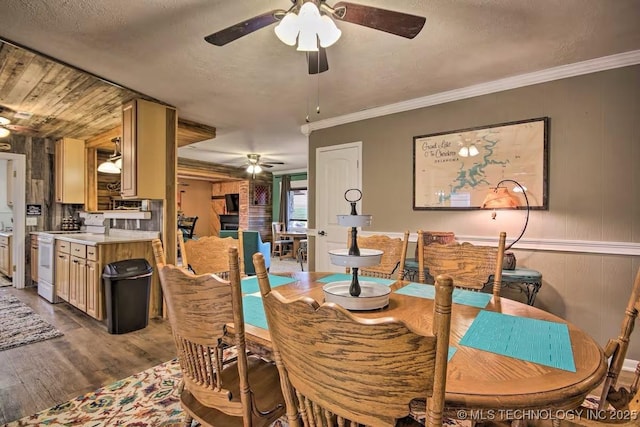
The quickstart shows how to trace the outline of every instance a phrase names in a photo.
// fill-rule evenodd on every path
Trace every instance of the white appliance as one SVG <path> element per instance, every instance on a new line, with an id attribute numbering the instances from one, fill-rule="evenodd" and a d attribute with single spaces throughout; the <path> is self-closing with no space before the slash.
<path id="1" fill-rule="evenodd" d="M 55 236 L 51 233 L 43 232 L 38 234 L 38 294 L 51 303 L 57 303 L 63 301 L 56 296 L 55 281 Z"/>
<path id="2" fill-rule="evenodd" d="M 38 233 L 38 294 L 51 303 L 55 303 L 64 302 L 56 295 L 55 280 L 55 234 L 71 234 L 84 233 L 81 231 L 47 231 Z"/>

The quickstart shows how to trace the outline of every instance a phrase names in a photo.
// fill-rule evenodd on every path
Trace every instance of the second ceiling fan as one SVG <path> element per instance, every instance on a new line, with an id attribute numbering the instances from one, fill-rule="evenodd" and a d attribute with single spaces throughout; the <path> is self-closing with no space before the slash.
<path id="1" fill-rule="evenodd" d="M 339 2 L 332 6 L 328 5 L 325 0 L 290 0 L 293 4 L 288 10 L 278 9 L 261 14 L 206 36 L 205 40 L 213 45 L 222 46 L 274 23 L 281 22 L 276 29 L 277 36 L 286 44 L 293 45 L 298 41 L 298 50 L 306 50 L 309 74 L 317 74 L 328 70 L 328 63 L 325 48 L 340 38 L 340 32 L 332 21 L 334 19 L 359 25 L 407 38 L 412 39 L 423 29 L 426 19 L 420 16 L 363 5 L 347 2 Z"/>

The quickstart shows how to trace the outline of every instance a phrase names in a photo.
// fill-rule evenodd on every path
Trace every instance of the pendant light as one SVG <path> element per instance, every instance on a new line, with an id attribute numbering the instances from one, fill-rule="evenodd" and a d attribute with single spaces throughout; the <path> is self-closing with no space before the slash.
<path id="1" fill-rule="evenodd" d="M 119 136 L 111 140 L 115 145 L 114 152 L 109 158 L 109 159 L 102 163 L 98 166 L 97 170 L 102 173 L 117 174 L 121 174 L 122 162 L 122 157 L 118 150 L 120 140 Z"/>

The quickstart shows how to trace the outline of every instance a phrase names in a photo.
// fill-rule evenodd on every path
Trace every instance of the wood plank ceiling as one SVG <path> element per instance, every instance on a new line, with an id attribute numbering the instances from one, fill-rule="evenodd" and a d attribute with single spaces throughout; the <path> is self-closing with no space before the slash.
<path id="1" fill-rule="evenodd" d="M 144 95 L 116 85 L 84 72 L 8 43 L 0 42 L 0 115 L 12 121 L 7 127 L 13 132 L 34 136 L 55 138 L 69 137 L 87 140 L 93 139 L 93 146 L 100 149 L 113 150 L 113 144 L 109 138 L 100 138 L 101 135 L 118 135 L 121 124 L 121 105 L 135 97 L 159 102 Z M 181 119 L 178 120 L 178 147 L 215 137 L 215 128 Z"/>

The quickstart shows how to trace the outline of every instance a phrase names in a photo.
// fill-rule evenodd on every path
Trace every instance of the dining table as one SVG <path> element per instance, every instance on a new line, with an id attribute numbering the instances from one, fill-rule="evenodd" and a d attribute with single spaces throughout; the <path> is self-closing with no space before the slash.
<path id="1" fill-rule="evenodd" d="M 553 314 L 526 304 L 485 293 L 454 289 L 452 309 L 449 355 L 446 384 L 446 415 L 457 419 L 480 420 L 503 420 L 545 418 L 567 418 L 568 413 L 581 405 L 586 396 L 604 380 L 607 368 L 603 350 L 588 334 L 575 325 Z M 392 317 L 403 321 L 417 332 L 432 336 L 433 311 L 435 290 L 432 285 L 365 277 L 360 276 L 360 282 L 369 280 L 388 285 L 391 291 L 388 305 L 380 309 L 368 311 L 352 311 L 354 316 L 370 319 L 384 317 Z M 272 346 L 256 276 L 241 280 L 245 319 L 245 337 L 249 350 L 270 358 Z M 272 289 L 288 299 L 311 297 L 320 303 L 324 301 L 323 285 L 337 281 L 350 280 L 350 275 L 331 272 L 294 272 L 288 273 L 268 274 Z M 228 325 L 229 333 L 233 336 L 233 325 Z"/>

